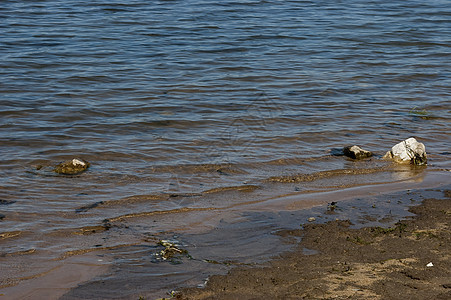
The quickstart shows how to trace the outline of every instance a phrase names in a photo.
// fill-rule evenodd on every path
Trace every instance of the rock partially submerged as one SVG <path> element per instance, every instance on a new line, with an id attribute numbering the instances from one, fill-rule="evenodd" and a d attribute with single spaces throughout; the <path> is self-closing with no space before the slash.
<path id="1" fill-rule="evenodd" d="M 361 149 L 359 146 L 355 145 L 351 146 L 348 146 L 343 149 L 343 153 L 347 156 L 354 159 L 362 159 L 370 157 L 373 155 L 372 152 L 365 150 Z"/>
<path id="2" fill-rule="evenodd" d="M 427 157 L 425 147 L 423 143 L 419 143 L 415 138 L 411 137 L 411 138 L 405 140 L 393 146 L 391 150 L 386 153 L 383 158 L 386 159 L 392 159 L 396 162 L 401 163 L 408 163 L 418 165 L 422 165 L 427 164 Z"/>
<path id="3" fill-rule="evenodd" d="M 66 161 L 61 163 L 55 167 L 54 171 L 59 174 L 68 175 L 74 175 L 79 174 L 85 171 L 90 165 L 89 163 L 83 160 L 76 158 L 73 159 L 68 161 Z"/>

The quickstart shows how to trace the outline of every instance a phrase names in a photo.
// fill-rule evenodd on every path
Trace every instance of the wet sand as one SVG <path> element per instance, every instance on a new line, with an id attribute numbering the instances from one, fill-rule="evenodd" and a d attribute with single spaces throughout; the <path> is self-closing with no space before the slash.
<path id="1" fill-rule="evenodd" d="M 440 189 L 444 197 L 426 198 L 420 206 L 413 206 L 409 210 L 416 215 L 402 220 L 387 228 L 377 227 L 368 227 L 356 228 L 351 222 L 344 220 L 331 221 L 323 224 L 306 223 L 302 229 L 279 232 L 282 237 L 297 243 L 295 238 L 302 238 L 295 251 L 281 255 L 269 263 L 258 267 L 241 267 L 232 269 L 227 275 L 211 276 L 204 288 L 189 288 L 180 290 L 177 294 L 177 299 L 401 299 L 451 299 L 451 234 L 450 230 L 451 218 L 451 191 L 448 187 Z"/>
<path id="2" fill-rule="evenodd" d="M 183 299 L 234 298 L 270 298 L 343 299 L 347 297 L 377 299 L 380 291 L 370 287 L 381 280 L 393 282 L 388 272 L 399 272 L 404 268 L 432 270 L 449 270 L 448 266 L 441 265 L 440 259 L 449 259 L 450 250 L 443 239 L 449 239 L 446 231 L 450 216 L 450 189 L 448 172 L 433 172 L 427 176 L 383 185 L 372 185 L 304 195 L 288 195 L 245 206 L 247 214 L 237 214 L 241 219 L 230 218 L 234 222 L 217 224 L 214 230 L 181 234 L 180 238 L 191 258 L 183 257 L 177 265 L 154 261 L 153 254 L 161 250 L 155 244 L 158 240 L 145 241 L 133 246 L 114 249 L 102 249 L 86 254 L 64 258 L 58 266 L 40 276 L 0 290 L 0 299 L 139 299 L 155 299 L 163 297 L 173 290 L 181 290 L 179 297 Z M 444 277 L 438 281 L 430 282 L 441 293 L 440 283 L 446 290 L 447 284 L 443 279 L 451 274 L 441 272 Z M 418 217 L 404 222 L 415 222 L 408 226 L 395 223 L 414 213 L 419 213 Z M 200 285 L 207 278 L 209 279 L 206 289 L 181 289 Z M 442 244 L 430 251 L 427 247 L 434 243 L 435 234 Z M 407 213 L 408 206 L 418 205 L 425 199 L 436 198 L 426 201 L 424 206 L 414 207 Z M 250 269 L 244 269 L 238 266 L 245 264 L 258 267 Z M 217 243 L 218 239 L 226 241 L 230 247 Z M 210 275 L 225 274 L 231 269 L 230 275 L 223 277 Z M 327 204 L 337 200 L 335 209 Z M 361 228 L 365 226 L 383 226 L 384 228 Z M 227 214 L 222 211 L 217 217 L 225 218 Z M 434 269 L 424 267 L 431 261 Z M 308 222 L 308 217 L 315 217 L 315 221 Z M 281 248 L 296 250 L 288 253 Z M 298 229 L 300 223 L 305 223 L 302 229 Z M 413 255 L 412 249 L 421 251 Z M 380 299 L 390 299 L 386 294 Z M 272 255 L 272 263 L 266 263 Z"/>
<path id="3" fill-rule="evenodd" d="M 40 274 L 27 278 L 23 278 L 24 282 L 20 284 L 0 289 L 0 299 L 30 299 L 57 299 L 82 282 L 88 281 L 94 277 L 104 273 L 108 270 L 108 262 L 104 261 L 101 257 L 91 253 L 82 255 L 78 255 L 67 258 L 63 263 L 57 264 L 52 268 Z"/>

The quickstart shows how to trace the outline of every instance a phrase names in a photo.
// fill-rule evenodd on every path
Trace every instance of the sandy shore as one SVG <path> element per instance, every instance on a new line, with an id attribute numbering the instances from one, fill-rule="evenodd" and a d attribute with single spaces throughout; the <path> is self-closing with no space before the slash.
<path id="1" fill-rule="evenodd" d="M 179 291 L 170 298 L 189 299 L 435 299 L 451 299 L 451 239 L 449 229 L 451 214 L 451 187 L 448 173 L 441 173 L 421 181 L 400 182 L 387 185 L 368 186 L 307 195 L 319 205 L 309 208 L 298 207 L 307 200 L 294 195 L 271 199 L 258 206 L 259 211 L 264 208 L 271 211 L 250 215 L 248 222 L 238 222 L 235 227 L 216 228 L 211 232 L 180 236 L 190 256 L 180 256 L 179 263 L 157 262 L 151 258 L 161 250 L 153 241 L 134 246 L 70 257 L 61 262 L 58 267 L 43 275 L 0 290 L 0 299 L 155 299 L 168 296 L 173 290 Z M 257 232 L 257 239 L 239 249 L 240 242 L 248 242 L 246 235 L 248 231 Z M 223 243 L 214 248 L 209 241 L 224 240 L 234 245 L 225 251 Z M 182 288 L 202 285 L 208 277 L 206 288 Z M 266 222 L 261 229 L 256 228 L 256 220 Z M 277 214 L 270 212 L 288 208 L 294 208 Z M 262 260 L 243 261 L 243 257 Z M 208 239 L 196 239 L 211 234 Z M 332 207 L 331 201 L 337 201 Z"/>
<path id="2" fill-rule="evenodd" d="M 333 221 L 323 224 L 306 223 L 303 229 L 279 232 L 285 238 L 302 237 L 301 241 L 294 252 L 287 253 L 258 268 L 234 268 L 225 276 L 211 276 L 205 288 L 190 288 L 181 290 L 175 298 L 182 299 L 402 299 L 451 299 L 451 190 L 442 188 L 443 199 L 425 199 L 421 205 L 409 208 L 415 215 L 397 223 L 389 228 L 376 227 L 356 228 L 348 221 Z"/>

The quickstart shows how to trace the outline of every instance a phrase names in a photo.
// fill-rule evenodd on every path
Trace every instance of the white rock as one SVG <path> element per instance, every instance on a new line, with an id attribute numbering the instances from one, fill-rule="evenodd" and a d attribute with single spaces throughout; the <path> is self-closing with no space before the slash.
<path id="1" fill-rule="evenodd" d="M 72 161 L 72 163 L 75 167 L 77 165 L 85 166 L 86 164 L 86 163 L 78 159 L 74 158 Z"/>
<path id="2" fill-rule="evenodd" d="M 434 266 L 432 262 L 429 263 L 425 266 L 429 267 L 433 267 Z"/>
<path id="3" fill-rule="evenodd" d="M 427 163 L 427 157 L 425 148 L 424 144 L 418 142 L 415 138 L 412 137 L 406 140 L 399 143 L 392 147 L 392 149 L 385 154 L 384 158 L 392 159 L 397 162 L 402 163 L 410 163 L 420 165 Z"/>

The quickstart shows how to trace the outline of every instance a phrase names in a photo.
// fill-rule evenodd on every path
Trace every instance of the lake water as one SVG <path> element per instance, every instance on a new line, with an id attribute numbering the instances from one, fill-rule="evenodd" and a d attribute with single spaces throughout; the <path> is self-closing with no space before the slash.
<path id="1" fill-rule="evenodd" d="M 282 211 L 296 211 L 333 200 L 336 192 L 377 185 L 380 193 L 396 182 L 409 182 L 433 173 L 436 178 L 449 178 L 451 147 L 451 8 L 449 1 L 204 1 L 200 0 L 172 1 L 45 1 L 3 1 L 0 10 L 0 173 L 0 288 L 30 290 L 29 298 L 37 291 L 35 281 L 68 262 L 84 267 L 83 275 L 96 266 L 109 268 L 99 272 L 100 280 L 138 279 L 153 273 L 154 286 L 117 290 L 115 296 L 125 298 L 197 282 L 209 274 L 227 270 L 228 264 L 205 264 L 205 260 L 255 263 L 286 249 L 273 233 L 291 226 Z M 429 160 L 427 168 L 400 167 L 380 159 L 388 149 L 412 135 L 425 144 Z M 167 238 L 203 258 L 173 265 L 159 260 L 157 242 Z M 87 172 L 74 176 L 58 175 L 52 171 L 59 162 L 77 157 L 92 163 Z M 343 146 L 357 144 L 376 153 L 373 159 L 355 162 L 337 154 Z M 113 275 L 123 265 L 137 267 L 119 275 Z M 57 288 L 70 287 L 62 285 L 48 288 L 49 298 L 55 297 Z M 268 211 L 278 216 L 269 221 Z"/>

